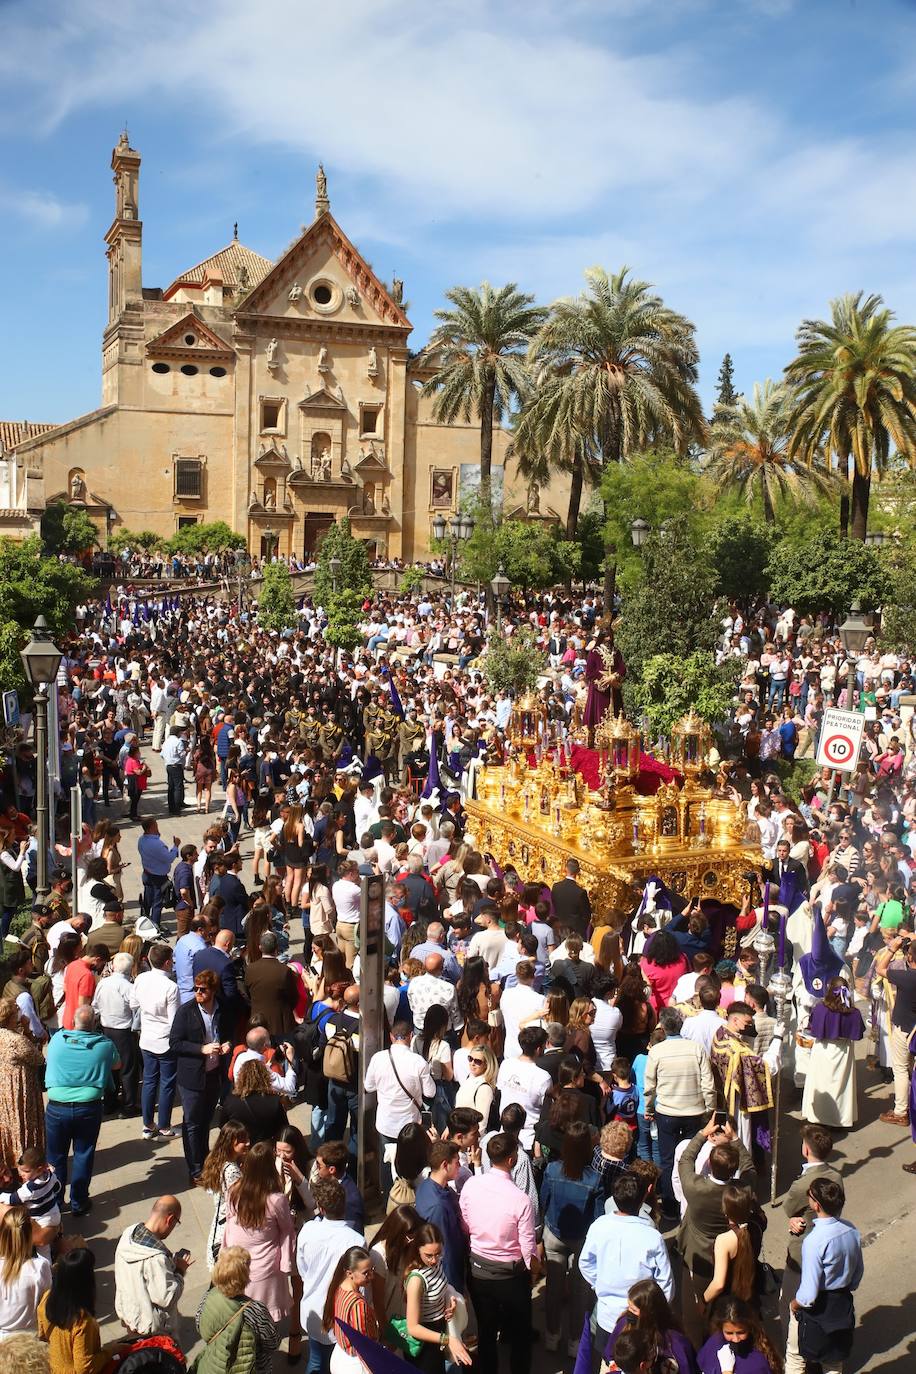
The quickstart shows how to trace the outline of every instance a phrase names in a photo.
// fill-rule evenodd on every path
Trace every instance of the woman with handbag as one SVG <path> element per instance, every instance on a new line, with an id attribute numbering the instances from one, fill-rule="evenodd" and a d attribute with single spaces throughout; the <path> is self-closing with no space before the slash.
<path id="1" fill-rule="evenodd" d="M 204 1296 L 196 1314 L 196 1327 L 206 1346 L 189 1367 L 194 1374 L 271 1374 L 272 1354 L 280 1344 L 280 1332 L 267 1308 L 261 1301 L 245 1296 L 250 1280 L 251 1257 L 240 1245 L 221 1249 L 212 1270 L 212 1286 Z"/>
<path id="2" fill-rule="evenodd" d="M 403 1339 L 409 1357 L 418 1368 L 432 1374 L 444 1374 L 446 1354 L 450 1363 L 469 1366 L 473 1359 L 460 1337 L 468 1317 L 462 1300 L 459 1310 L 459 1296 L 449 1284 L 442 1265 L 443 1247 L 442 1236 L 437 1226 L 427 1223 L 417 1228 L 406 1248 L 403 1261 L 406 1304 Z M 395 1322 L 395 1328 L 400 1335 L 399 1324 Z"/>

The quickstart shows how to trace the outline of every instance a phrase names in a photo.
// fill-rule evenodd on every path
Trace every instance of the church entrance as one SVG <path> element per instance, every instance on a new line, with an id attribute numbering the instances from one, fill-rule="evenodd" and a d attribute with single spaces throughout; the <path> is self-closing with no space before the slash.
<path id="1" fill-rule="evenodd" d="M 306 560 L 316 556 L 327 532 L 335 522 L 335 517 L 329 514 L 313 513 L 306 513 L 304 520 L 304 530 L 303 553 Z"/>

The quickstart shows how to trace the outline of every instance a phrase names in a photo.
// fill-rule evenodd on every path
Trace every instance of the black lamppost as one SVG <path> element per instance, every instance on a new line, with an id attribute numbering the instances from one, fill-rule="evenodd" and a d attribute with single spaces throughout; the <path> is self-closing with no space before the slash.
<path id="1" fill-rule="evenodd" d="M 454 608 L 458 550 L 459 544 L 470 539 L 474 531 L 475 521 L 470 515 L 455 514 L 447 524 L 441 512 L 433 521 L 433 536 L 438 541 L 444 540 L 448 531 L 450 545 L 451 608 Z"/>
<path id="2" fill-rule="evenodd" d="M 20 653 L 26 678 L 33 689 L 35 718 L 36 770 L 37 869 L 36 898 L 43 902 L 50 893 L 47 861 L 50 842 L 50 822 L 48 788 L 48 687 L 56 681 L 62 655 L 51 639 L 44 617 L 40 615 L 36 620 L 29 643 Z"/>
<path id="3" fill-rule="evenodd" d="M 501 568 L 490 581 L 490 588 L 495 601 L 497 620 L 497 635 L 501 636 L 502 612 L 502 602 L 509 590 L 511 584 Z"/>
<path id="4" fill-rule="evenodd" d="M 847 656 L 847 696 L 846 709 L 853 711 L 857 660 L 873 631 L 872 618 L 861 613 L 860 602 L 854 601 L 846 618 L 839 628 L 839 635 Z"/>

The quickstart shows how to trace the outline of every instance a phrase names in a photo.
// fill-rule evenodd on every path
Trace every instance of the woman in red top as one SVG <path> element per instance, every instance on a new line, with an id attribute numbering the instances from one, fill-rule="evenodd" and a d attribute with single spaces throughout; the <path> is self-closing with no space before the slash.
<path id="1" fill-rule="evenodd" d="M 336 1343 L 331 1356 L 331 1374 L 363 1374 L 364 1367 L 339 1323 L 344 1322 L 355 1330 L 377 1340 L 379 1330 L 374 1301 L 374 1266 L 368 1250 L 362 1247 L 351 1247 L 341 1256 L 330 1283 L 322 1320 L 324 1330 L 332 1332 Z"/>
<path id="2" fill-rule="evenodd" d="M 651 990 L 651 1000 L 656 1014 L 669 1004 L 675 987 L 680 977 L 689 971 L 689 964 L 673 936 L 665 931 L 658 931 L 649 942 L 640 961 L 640 967 Z"/>

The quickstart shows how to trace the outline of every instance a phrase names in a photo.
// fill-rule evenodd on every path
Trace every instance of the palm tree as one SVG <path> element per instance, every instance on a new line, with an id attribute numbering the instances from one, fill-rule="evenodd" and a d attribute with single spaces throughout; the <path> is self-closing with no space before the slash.
<path id="1" fill-rule="evenodd" d="M 549 483 L 552 471 L 560 471 L 569 476 L 569 492 L 566 525 L 566 537 L 571 540 L 576 538 L 579 515 L 586 478 L 594 484 L 599 470 L 593 455 L 587 451 L 585 445 L 574 438 L 564 446 L 557 443 L 550 452 L 526 422 L 526 413 L 524 407 L 516 419 L 513 437 L 506 452 L 506 462 L 514 459 L 517 463 L 519 471 L 528 483 L 537 482 L 542 488 Z"/>
<path id="2" fill-rule="evenodd" d="M 731 406 L 717 406 L 709 432 L 707 455 L 709 476 L 722 488 L 737 488 L 750 503 L 759 495 L 762 499 L 764 518 L 769 525 L 775 523 L 775 498 L 789 496 L 802 503 L 813 504 L 818 494 L 827 494 L 835 489 L 835 480 L 830 474 L 792 461 L 787 452 L 792 435 L 791 414 L 793 395 L 789 387 L 767 379 L 763 385 L 755 384 L 752 402 L 740 395 Z"/>
<path id="3" fill-rule="evenodd" d="M 538 442 L 547 453 L 563 456 L 573 469 L 581 455 L 582 477 L 655 442 L 668 441 L 682 454 L 702 438 L 705 427 L 697 389 L 698 357 L 693 326 L 684 316 L 668 308 L 647 283 L 629 278 L 627 267 L 610 277 L 604 269 L 594 268 L 586 272 L 587 290 L 578 297 L 555 302 L 547 319 L 532 341 L 529 357 L 535 372 L 535 390 L 519 422 L 519 442 L 529 446 Z M 574 532 L 578 507 L 570 509 Z"/>
<path id="4" fill-rule="evenodd" d="M 528 381 L 525 355 L 532 336 L 545 317 L 547 312 L 534 304 L 534 297 L 519 290 L 514 282 L 497 289 L 485 281 L 479 289 L 456 287 L 445 293 L 454 308 L 434 312 L 439 323 L 427 346 L 429 354 L 437 354 L 437 370 L 423 388 L 423 395 L 435 395 L 434 416 L 441 423 L 450 424 L 461 418 L 466 424 L 474 417 L 480 421 L 480 496 L 483 509 L 492 513 L 491 476 L 494 423 L 501 423 L 511 408 L 527 391 Z"/>
<path id="5" fill-rule="evenodd" d="M 866 536 L 871 477 L 885 467 L 892 447 L 911 465 L 916 464 L 916 328 L 892 324 L 895 317 L 879 296 L 857 292 L 831 302 L 831 321 L 805 320 L 797 332 L 798 355 L 786 369 L 786 377 L 796 394 L 791 416 L 792 434 L 788 455 L 812 465 L 822 450 L 836 457 L 845 476 L 852 465 L 852 537 L 863 540 Z"/>

